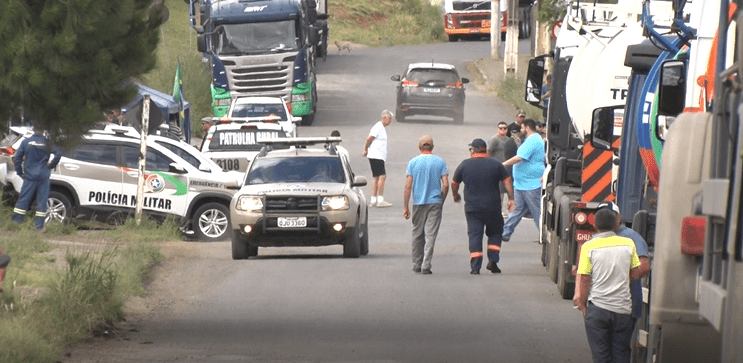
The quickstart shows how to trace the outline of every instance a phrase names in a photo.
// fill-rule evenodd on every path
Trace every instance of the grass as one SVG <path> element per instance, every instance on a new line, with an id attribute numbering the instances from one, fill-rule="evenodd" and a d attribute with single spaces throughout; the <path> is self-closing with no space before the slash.
<path id="1" fill-rule="evenodd" d="M 493 89 L 499 97 L 503 100 L 514 105 L 517 108 L 524 110 L 527 115 L 527 117 L 536 120 L 543 120 L 542 110 L 528 103 L 524 99 L 524 84 L 525 74 L 520 74 L 515 77 L 511 76 L 506 78 Z"/>

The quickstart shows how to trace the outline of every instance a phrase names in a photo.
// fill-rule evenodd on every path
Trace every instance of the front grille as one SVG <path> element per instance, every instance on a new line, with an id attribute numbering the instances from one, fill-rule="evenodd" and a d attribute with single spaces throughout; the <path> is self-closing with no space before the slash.
<path id="1" fill-rule="evenodd" d="M 266 200 L 265 210 L 268 212 L 307 212 L 318 211 L 319 209 L 320 202 L 318 197 L 281 196 L 283 197 L 267 197 Z"/>
<path id="2" fill-rule="evenodd" d="M 467 10 L 474 11 L 489 11 L 491 8 L 491 1 L 482 1 L 474 3 L 472 2 L 462 2 L 456 1 L 452 3 L 453 10 L 458 11 L 463 11 Z"/>
<path id="3" fill-rule="evenodd" d="M 288 96 L 291 94 L 293 82 L 293 74 L 294 66 L 293 61 L 297 56 L 269 55 L 271 56 L 259 56 L 247 59 L 235 59 L 234 65 L 227 65 L 228 62 L 223 61 L 229 79 L 230 89 L 233 94 L 238 95 L 270 95 L 277 94 Z"/>
<path id="4" fill-rule="evenodd" d="M 481 14 L 456 14 L 454 19 L 456 23 L 458 28 L 478 28 L 482 27 L 483 20 L 490 20 L 491 18 L 490 14 L 485 14 L 479 13 Z"/>

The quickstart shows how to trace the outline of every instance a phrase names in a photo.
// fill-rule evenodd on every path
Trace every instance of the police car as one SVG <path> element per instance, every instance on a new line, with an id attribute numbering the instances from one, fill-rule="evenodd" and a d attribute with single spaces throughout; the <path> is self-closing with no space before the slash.
<path id="1" fill-rule="evenodd" d="M 341 137 L 321 137 L 317 138 L 282 138 L 262 140 L 265 145 L 253 160 L 240 189 L 233 197 L 230 207 L 230 217 L 233 228 L 232 247 L 232 259 L 245 259 L 251 256 L 257 256 L 259 247 L 342 245 L 344 257 L 355 257 L 368 254 L 369 248 L 368 223 L 368 205 L 361 187 L 367 184 L 365 177 L 355 175 L 351 168 L 347 153 L 339 152 L 333 143 L 340 142 Z M 289 149 L 274 149 L 277 144 L 282 146 L 289 145 Z"/>
<path id="2" fill-rule="evenodd" d="M 75 148 L 65 151 L 56 170 L 52 171 L 49 211 L 56 219 L 75 218 L 92 218 L 114 222 L 133 213 L 137 203 L 138 165 L 140 150 L 140 135 L 134 128 L 108 124 L 101 130 L 91 130 Z M 242 177 L 239 173 L 225 172 L 216 164 L 202 155 L 198 150 L 179 139 L 157 135 L 147 135 L 147 144 L 143 209 L 145 213 L 155 216 L 173 215 L 179 218 L 184 231 L 192 231 L 198 239 L 208 241 L 220 240 L 230 237 L 232 230 L 229 221 L 229 203 Z"/>
<path id="3" fill-rule="evenodd" d="M 19 148 L 23 140 L 33 135 L 33 128 L 29 126 L 11 126 L 5 136 L 0 142 L 0 187 L 2 187 L 2 201 L 7 204 L 14 205 L 20 192 L 21 186 L 23 181 L 21 177 L 17 175 L 15 171 L 14 160 L 15 151 Z M 47 223 L 53 216 L 47 215 Z"/>
<path id="4" fill-rule="evenodd" d="M 216 163 L 223 169 L 227 171 L 237 171 L 244 173 L 248 168 L 250 161 L 261 149 L 263 145 L 258 140 L 263 139 L 288 137 L 285 131 L 278 123 L 255 122 L 237 122 L 221 123 L 211 126 L 201 146 L 201 152 Z"/>
<path id="5" fill-rule="evenodd" d="M 286 102 L 280 97 L 256 96 L 249 96 L 247 97 L 238 97 L 233 99 L 229 110 L 225 118 L 232 122 L 266 122 L 279 124 L 286 133 L 288 137 L 297 137 L 296 123 L 301 122 L 301 118 L 293 116 L 290 108 L 291 104 Z"/>

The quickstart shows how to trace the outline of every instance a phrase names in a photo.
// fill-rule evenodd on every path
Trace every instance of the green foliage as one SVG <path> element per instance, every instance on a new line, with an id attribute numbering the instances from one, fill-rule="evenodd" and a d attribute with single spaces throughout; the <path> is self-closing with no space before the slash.
<path id="1" fill-rule="evenodd" d="M 0 65 L 0 119 L 18 115 L 22 110 L 32 119 L 47 127 L 58 141 L 74 141 L 96 122 L 102 120 L 102 111 L 119 107 L 137 92 L 133 86 L 123 87 L 125 81 L 151 70 L 155 65 L 155 51 L 158 45 L 161 19 L 159 12 L 154 12 L 149 19 L 152 0 L 82 0 L 48 1 L 5 0 L 0 3 Z"/>
<path id="2" fill-rule="evenodd" d="M 445 37 L 442 14 L 439 7 L 431 4 L 426 0 L 346 0 L 329 2 L 330 18 L 329 22 L 331 43 L 335 40 L 350 41 L 371 46 L 386 46 L 420 44 L 443 41 Z"/>
<path id="3" fill-rule="evenodd" d="M 120 293 L 128 295 L 144 296 L 146 293 L 142 284 L 143 279 L 149 276 L 150 269 L 155 263 L 163 261 L 164 257 L 158 248 L 149 243 L 139 242 L 141 243 L 129 244 L 119 250 L 119 257 L 117 265 L 117 270 L 119 278 L 117 288 Z"/>
<path id="4" fill-rule="evenodd" d="M 513 104 L 516 108 L 524 110 L 528 117 L 537 120 L 542 120 L 542 110 L 527 103 L 524 99 L 524 83 L 525 75 L 520 75 L 517 77 L 507 77 L 504 81 L 497 85 L 495 90 L 499 97 L 501 99 L 509 103 Z"/>
<path id="5" fill-rule="evenodd" d="M 178 224 L 173 216 L 168 216 L 165 221 L 159 222 L 146 216 L 141 219 L 139 226 L 133 218 L 125 220 L 123 224 L 114 229 L 104 231 L 103 235 L 107 238 L 114 241 L 123 241 L 131 243 L 160 241 L 169 240 L 176 240 L 181 238 L 182 234 L 179 228 Z"/>
<path id="6" fill-rule="evenodd" d="M 7 363 L 45 363 L 58 361 L 58 358 L 61 351 L 61 346 L 45 339 L 41 336 L 40 332 L 28 324 L 25 324 L 22 317 L 14 317 L 0 320 L 0 361 Z"/>
<path id="7" fill-rule="evenodd" d="M 535 14 L 535 19 L 539 22 L 550 24 L 563 20 L 566 13 L 565 0 L 542 0 Z"/>

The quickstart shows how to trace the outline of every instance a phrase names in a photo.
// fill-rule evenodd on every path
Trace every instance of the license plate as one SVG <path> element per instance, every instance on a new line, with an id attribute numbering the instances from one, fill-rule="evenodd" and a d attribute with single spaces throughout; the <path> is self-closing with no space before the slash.
<path id="1" fill-rule="evenodd" d="M 430 93 L 440 93 L 441 90 L 438 88 L 423 88 L 423 92 Z"/>
<path id="2" fill-rule="evenodd" d="M 278 217 L 278 227 L 283 228 L 292 228 L 307 227 L 307 221 L 306 217 Z"/>

